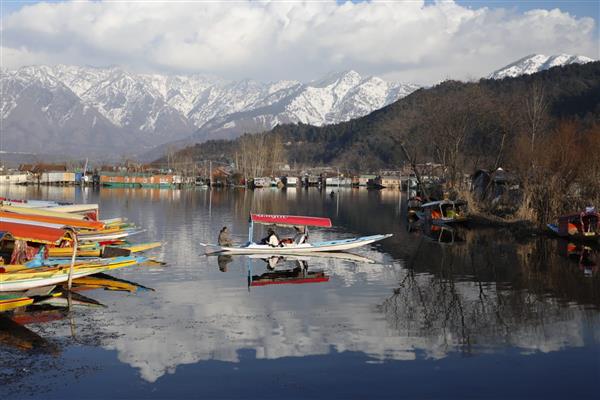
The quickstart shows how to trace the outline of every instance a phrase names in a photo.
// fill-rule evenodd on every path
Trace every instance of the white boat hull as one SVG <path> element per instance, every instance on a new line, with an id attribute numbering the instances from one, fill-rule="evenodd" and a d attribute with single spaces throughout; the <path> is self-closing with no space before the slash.
<path id="1" fill-rule="evenodd" d="M 358 247 L 365 246 L 392 236 L 392 234 L 387 234 L 383 235 L 376 235 L 364 237 L 348 239 L 344 239 L 325 242 L 312 243 L 308 243 L 297 245 L 291 245 L 280 247 L 274 247 L 267 245 L 253 243 L 240 247 L 232 247 L 214 246 L 216 249 L 214 253 L 225 252 L 232 254 L 286 254 L 293 255 L 320 252 L 330 252 L 350 250 Z"/>

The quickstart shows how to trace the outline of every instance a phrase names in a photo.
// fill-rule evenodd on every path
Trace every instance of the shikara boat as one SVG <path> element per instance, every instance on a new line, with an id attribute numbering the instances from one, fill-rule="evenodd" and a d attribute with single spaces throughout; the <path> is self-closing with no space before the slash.
<path id="1" fill-rule="evenodd" d="M 9 292 L 26 290 L 32 288 L 53 285 L 67 281 L 69 276 L 70 264 L 61 264 L 54 266 L 33 268 L 29 268 L 23 265 L 6 265 L 1 268 L 6 272 L 0 273 L 0 292 Z M 75 279 L 119 268 L 136 265 L 145 261 L 144 257 L 119 257 L 108 259 L 89 261 L 91 262 L 76 263 L 73 268 L 72 278 Z"/>
<path id="2" fill-rule="evenodd" d="M 589 207 L 580 213 L 576 213 L 562 216 L 558 218 L 558 224 L 547 224 L 548 228 L 558 236 L 583 241 L 597 241 L 600 237 L 600 215 L 593 207 Z"/>
<path id="3" fill-rule="evenodd" d="M 33 303 L 34 299 L 16 294 L 0 294 L 0 312 L 8 311 L 16 308 L 23 307 L 29 305 Z"/>
<path id="4" fill-rule="evenodd" d="M 331 220 L 328 218 L 282 215 L 250 214 L 250 221 L 248 242 L 238 247 L 232 246 L 224 246 L 201 244 L 201 245 L 215 248 L 214 253 L 225 252 L 235 254 L 257 254 L 261 253 L 272 254 L 300 254 L 316 252 L 331 252 L 348 250 L 367 245 L 387 238 L 392 236 L 392 234 L 384 234 L 311 243 L 306 242 L 302 243 L 297 243 L 291 240 L 283 241 L 280 245 L 275 247 L 267 244 L 257 243 L 253 241 L 253 233 L 254 223 L 258 224 L 285 227 L 304 227 L 306 234 L 308 231 L 308 227 L 323 227 L 328 228 L 332 226 Z"/>
<path id="5" fill-rule="evenodd" d="M 4 211 L 0 210 L 0 222 L 6 222 L 26 224 L 62 229 L 67 228 L 90 230 L 99 230 L 105 228 L 105 223 L 98 221 L 88 221 L 62 216 L 37 215 L 26 213 L 20 213 Z"/>
<path id="6" fill-rule="evenodd" d="M 79 245 L 77 251 L 77 257 L 101 257 L 105 254 L 105 250 L 112 248 L 115 248 L 129 251 L 131 253 L 137 253 L 153 249 L 162 246 L 161 242 L 130 243 L 114 244 L 101 245 L 97 242 L 87 242 Z M 48 250 L 49 257 L 70 257 L 73 252 L 73 247 L 53 247 Z"/>
<path id="7" fill-rule="evenodd" d="M 419 217 L 429 221 L 434 224 L 451 224 L 467 222 L 469 219 L 467 215 L 467 203 L 463 201 L 440 200 L 442 201 L 435 201 L 422 204 L 421 211 L 417 213 Z"/>

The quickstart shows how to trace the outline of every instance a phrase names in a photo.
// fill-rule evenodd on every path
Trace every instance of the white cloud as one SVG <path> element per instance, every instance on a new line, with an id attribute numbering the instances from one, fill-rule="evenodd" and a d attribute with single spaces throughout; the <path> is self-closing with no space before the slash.
<path id="1" fill-rule="evenodd" d="M 3 18 L 2 67 L 9 68 L 36 63 L 119 65 L 138 71 L 207 72 L 230 78 L 252 78 L 264 80 L 287 79 L 309 80 L 330 71 L 355 69 L 364 74 L 375 74 L 405 81 L 427 83 L 450 77 L 460 79 L 480 76 L 530 53 L 558 54 L 567 53 L 599 58 L 599 42 L 593 18 L 577 18 L 559 10 L 534 10 L 523 13 L 504 9 L 466 8 L 447 0 L 425 5 L 423 1 L 370 2 L 338 4 L 334 1 L 312 2 L 137 2 L 76 2 L 64 3 L 41 3 L 27 6 Z"/>

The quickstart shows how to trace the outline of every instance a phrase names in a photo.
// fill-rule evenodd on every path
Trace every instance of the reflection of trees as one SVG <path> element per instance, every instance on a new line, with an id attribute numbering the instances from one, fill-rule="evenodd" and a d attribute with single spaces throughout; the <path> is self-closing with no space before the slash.
<path id="1" fill-rule="evenodd" d="M 378 308 L 384 314 L 390 326 L 406 335 L 436 341 L 445 351 L 452 347 L 470 354 L 474 345 L 503 343 L 520 346 L 538 345 L 551 347 L 565 338 L 555 334 L 554 329 L 565 335 L 580 334 L 568 328 L 585 313 L 584 306 L 573 306 L 572 302 L 587 306 L 600 306 L 600 283 L 597 275 L 592 278 L 587 278 L 556 252 L 556 241 L 540 238 L 524 245 L 515 244 L 510 238 L 494 232 L 466 232 L 467 245 L 439 247 L 438 252 L 432 252 L 422 246 L 396 290 Z"/>

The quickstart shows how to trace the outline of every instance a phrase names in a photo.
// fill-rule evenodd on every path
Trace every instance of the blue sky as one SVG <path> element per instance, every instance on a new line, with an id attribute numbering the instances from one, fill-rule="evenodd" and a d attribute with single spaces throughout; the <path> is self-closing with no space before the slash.
<path id="1" fill-rule="evenodd" d="M 457 3 L 466 6 L 476 8 L 484 7 L 497 8 L 514 8 L 519 11 L 523 12 L 533 9 L 551 9 L 558 8 L 562 10 L 578 17 L 589 17 L 594 18 L 597 22 L 600 17 L 600 2 L 596 0 L 570 0 L 565 1 L 541 0 L 526 0 L 498 1 L 462 0 L 458 0 Z"/>
<path id="2" fill-rule="evenodd" d="M 446 79 L 476 79 L 530 54 L 573 54 L 600 60 L 599 2 L 586 0 L 556 1 L 549 0 L 509 1 L 457 0 L 453 2 L 412 0 L 344 3 L 338 0 L 298 2 L 253 2 L 248 0 L 200 2 L 180 0 L 172 2 L 140 1 L 50 2 L 46 4 L 30 1 L 1 0 L 3 14 L 0 67 L 9 69 L 35 64 L 58 64 L 102 66 L 115 65 L 139 72 L 180 73 L 207 73 L 230 79 L 252 78 L 265 81 L 283 79 L 307 81 L 331 72 L 353 69 L 363 75 L 374 75 L 394 80 L 427 84 Z"/>

